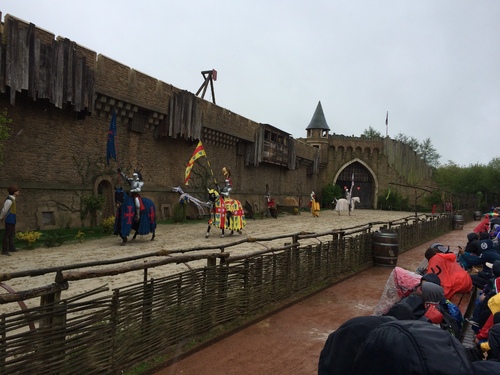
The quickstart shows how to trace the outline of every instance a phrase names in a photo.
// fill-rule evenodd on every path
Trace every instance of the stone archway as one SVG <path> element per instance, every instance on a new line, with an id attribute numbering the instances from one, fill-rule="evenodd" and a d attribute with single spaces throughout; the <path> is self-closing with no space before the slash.
<path id="1" fill-rule="evenodd" d="M 102 179 L 96 182 L 96 188 L 98 196 L 104 196 L 105 202 L 104 200 L 104 205 L 102 211 L 102 218 L 107 218 L 115 215 L 114 194 L 114 189 L 111 183 L 108 179 Z"/>
<path id="2" fill-rule="evenodd" d="M 343 165 L 335 175 L 333 183 L 339 185 L 342 190 L 350 189 L 352 181 L 352 176 L 354 173 L 354 181 L 353 196 L 359 196 L 361 203 L 356 206 L 362 208 L 375 208 L 377 204 L 378 182 L 374 173 L 368 165 L 361 160 L 356 158 Z"/>

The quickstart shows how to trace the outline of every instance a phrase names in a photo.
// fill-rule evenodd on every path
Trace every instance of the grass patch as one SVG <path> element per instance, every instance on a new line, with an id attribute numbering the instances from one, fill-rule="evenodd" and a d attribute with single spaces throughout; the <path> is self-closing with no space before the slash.
<path id="1" fill-rule="evenodd" d="M 17 249 L 25 249 L 29 250 L 42 247 L 55 247 L 63 244 L 80 243 L 84 241 L 102 238 L 110 235 L 109 232 L 104 232 L 101 227 L 96 227 L 92 228 L 88 227 L 77 227 L 77 228 L 42 230 L 37 230 L 41 235 L 37 240 L 30 244 L 26 241 L 19 238 L 15 239 L 14 243 Z M 0 237 L 3 238 L 5 230 L 3 228 L 0 232 Z"/>
<path id="2" fill-rule="evenodd" d="M 32 232 L 40 232 L 41 236 L 33 242 L 29 243 L 28 241 L 16 238 L 14 242 L 16 249 L 23 250 L 30 250 L 45 247 L 55 247 L 60 246 L 63 244 L 72 244 L 95 240 L 112 235 L 113 228 L 99 226 L 95 226 L 93 227 L 78 227 L 72 228 L 44 230 L 37 230 Z M 206 217 L 198 220 L 186 220 L 181 223 L 175 222 L 172 220 L 162 220 L 157 222 L 157 225 L 190 225 L 202 223 L 207 221 Z M 5 230 L 2 228 L 0 231 L 0 239 L 3 238 Z"/>

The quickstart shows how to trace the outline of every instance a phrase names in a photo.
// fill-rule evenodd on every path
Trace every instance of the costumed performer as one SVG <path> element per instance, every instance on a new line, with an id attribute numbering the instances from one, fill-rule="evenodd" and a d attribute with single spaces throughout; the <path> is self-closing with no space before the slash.
<path id="1" fill-rule="evenodd" d="M 316 196 L 313 190 L 310 196 L 311 199 L 310 200 L 311 212 L 314 218 L 315 217 L 319 217 L 320 208 L 320 204 L 319 203 L 316 199 Z"/>
<path id="2" fill-rule="evenodd" d="M 122 172 L 120 168 L 116 169 L 125 182 L 129 183 L 130 187 L 129 193 L 133 199 L 136 211 L 136 215 L 135 220 L 138 221 L 140 220 L 140 211 L 144 208 L 141 197 L 140 198 L 140 193 L 144 184 L 140 170 L 135 170 L 131 178 L 127 176 Z"/>
<path id="3" fill-rule="evenodd" d="M 224 187 L 221 189 L 221 193 L 224 197 L 228 198 L 232 189 L 232 185 L 230 177 L 231 177 L 231 172 L 229 168 L 227 167 L 223 167 L 222 170 L 223 176 L 224 174 L 225 183 Z"/>

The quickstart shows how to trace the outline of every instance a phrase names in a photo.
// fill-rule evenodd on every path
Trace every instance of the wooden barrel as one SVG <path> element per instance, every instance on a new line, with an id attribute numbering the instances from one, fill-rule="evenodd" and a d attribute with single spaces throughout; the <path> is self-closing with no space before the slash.
<path id="1" fill-rule="evenodd" d="M 382 231 L 374 232 L 372 245 L 374 260 L 374 264 L 381 266 L 392 267 L 396 266 L 398 257 L 399 250 L 399 246 L 398 235 L 396 232 Z"/>
<path id="2" fill-rule="evenodd" d="M 475 211 L 473 215 L 474 215 L 474 220 L 476 221 L 477 219 L 477 221 L 481 220 L 482 216 L 482 212 L 480 211 Z"/>
<path id="3" fill-rule="evenodd" d="M 463 215 L 459 215 L 457 214 L 453 216 L 452 221 L 453 225 L 453 229 L 461 229 L 463 230 L 464 223 L 464 219 Z"/>

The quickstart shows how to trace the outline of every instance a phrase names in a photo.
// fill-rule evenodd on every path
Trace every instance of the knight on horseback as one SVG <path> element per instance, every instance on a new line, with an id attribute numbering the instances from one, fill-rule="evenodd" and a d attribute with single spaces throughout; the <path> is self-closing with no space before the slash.
<path id="1" fill-rule="evenodd" d="M 135 216 L 135 220 L 138 221 L 140 220 L 140 211 L 144 208 L 142 202 L 140 195 L 140 193 L 144 184 L 140 170 L 135 170 L 131 177 L 126 176 L 119 167 L 117 171 L 119 173 L 125 182 L 129 183 L 130 187 L 129 192 L 134 202 L 136 215 Z"/>
<path id="2" fill-rule="evenodd" d="M 351 198 L 351 194 L 349 190 L 346 187 L 345 190 L 345 199 L 350 202 Z"/>
<path id="3" fill-rule="evenodd" d="M 227 167 L 223 167 L 222 170 L 223 176 L 224 174 L 225 183 L 224 187 L 221 189 L 221 193 L 224 197 L 229 198 L 229 196 L 232 190 L 232 186 L 230 176 L 231 176 L 231 172 L 229 168 Z"/>
<path id="4" fill-rule="evenodd" d="M 235 230 L 240 234 L 246 223 L 244 211 L 240 201 L 229 197 L 229 195 L 232 190 L 231 180 L 230 179 L 231 173 L 228 167 L 223 167 L 222 170 L 226 184 L 221 188 L 217 184 L 217 189 L 208 189 L 209 199 L 211 203 L 210 214 L 213 216 L 209 219 L 207 231 L 205 237 L 208 238 L 209 236 L 211 226 L 214 226 L 222 230 L 221 237 L 224 237 L 224 230 L 226 229 L 230 230 L 231 236 Z"/>

